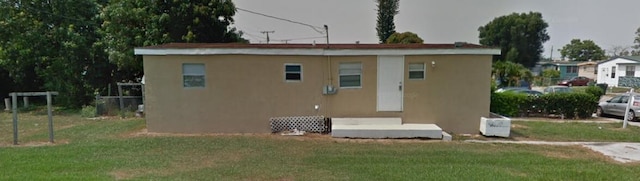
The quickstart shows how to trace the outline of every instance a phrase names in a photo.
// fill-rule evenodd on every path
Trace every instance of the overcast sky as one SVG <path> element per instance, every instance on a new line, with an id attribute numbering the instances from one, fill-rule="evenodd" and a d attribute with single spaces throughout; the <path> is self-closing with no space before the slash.
<path id="1" fill-rule="evenodd" d="M 400 32 L 409 31 L 416 33 L 427 43 L 452 43 L 458 41 L 478 43 L 478 27 L 485 25 L 496 17 L 506 15 L 515 12 L 523 12 L 536 11 L 542 13 L 544 19 L 549 25 L 547 31 L 551 38 L 545 45 L 544 57 L 549 57 L 552 45 L 554 50 L 553 57 L 561 57 L 557 50 L 567 44 L 573 38 L 594 40 L 603 49 L 608 50 L 615 46 L 632 46 L 636 29 L 640 27 L 640 15 L 638 11 L 640 0 L 400 0 L 399 14 L 395 18 L 396 31 Z M 249 10 L 316 26 L 321 27 L 325 24 L 329 26 L 330 43 L 353 43 L 357 41 L 361 43 L 378 43 L 375 29 L 376 23 L 376 4 L 374 0 L 232 0 L 238 8 Z M 235 26 L 246 34 L 243 36 L 253 43 L 266 43 L 266 35 L 260 31 L 276 31 L 270 35 L 271 43 L 283 43 L 286 39 L 291 43 L 310 43 L 314 41 L 321 43 L 325 42 L 325 38 L 306 39 L 310 38 L 324 36 L 309 27 L 253 14 L 243 11 L 238 11 L 235 17 Z"/>

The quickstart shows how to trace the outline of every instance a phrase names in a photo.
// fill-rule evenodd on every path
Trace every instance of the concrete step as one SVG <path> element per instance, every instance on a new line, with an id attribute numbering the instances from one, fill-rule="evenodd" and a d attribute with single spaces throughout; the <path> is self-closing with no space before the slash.
<path id="1" fill-rule="evenodd" d="M 332 124 L 332 137 L 349 138 L 427 138 L 442 139 L 442 129 L 434 124 L 410 124 L 388 125 L 374 124 L 356 125 Z"/>
<path id="2" fill-rule="evenodd" d="M 331 118 L 332 125 L 402 125 L 402 118 L 391 117 L 389 118 Z"/>

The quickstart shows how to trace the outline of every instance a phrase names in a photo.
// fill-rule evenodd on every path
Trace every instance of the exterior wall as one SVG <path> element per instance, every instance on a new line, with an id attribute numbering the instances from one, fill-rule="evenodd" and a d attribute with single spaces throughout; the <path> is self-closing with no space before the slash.
<path id="1" fill-rule="evenodd" d="M 324 58 L 316 57 L 266 56 L 233 56 L 221 55 L 217 56 L 145 56 L 144 61 L 146 97 L 147 102 L 145 107 L 148 130 L 154 132 L 204 133 L 209 132 L 236 133 L 270 132 L 268 118 L 282 116 L 313 115 L 320 115 L 325 113 L 315 111 L 314 105 L 323 105 L 321 84 L 323 79 Z M 206 72 L 204 88 L 183 88 L 182 75 L 182 63 L 205 63 Z M 284 63 L 300 63 L 303 67 L 303 81 L 296 83 L 285 83 L 284 78 Z"/>
<path id="2" fill-rule="evenodd" d="M 597 79 L 597 75 L 595 69 L 596 69 L 596 65 L 594 64 L 590 64 L 592 65 L 581 65 L 580 64 L 578 72 L 579 70 L 578 76 L 583 76 L 593 80 L 595 80 Z"/>
<path id="3" fill-rule="evenodd" d="M 211 132 L 236 133 L 269 132 L 269 118 L 282 116 L 323 115 L 330 117 L 402 117 L 404 123 L 434 123 L 447 131 L 457 133 L 478 133 L 480 117 L 489 115 L 490 93 L 490 78 L 492 58 L 490 55 L 477 55 L 405 56 L 403 112 L 380 112 L 376 111 L 377 87 L 377 56 L 259 56 L 237 55 L 212 55 L 210 56 L 144 56 L 144 65 L 146 81 L 146 110 L 148 131 L 154 132 L 203 133 Z M 338 69 L 341 62 L 362 62 L 362 88 L 340 88 Z M 183 88 L 182 75 L 182 63 L 203 63 L 206 69 L 205 88 Z M 289 83 L 284 81 L 284 63 L 300 63 L 303 68 L 303 82 Z M 408 80 L 408 63 L 425 63 L 425 80 Z M 322 95 L 322 87 L 329 84 L 339 88 L 335 95 Z M 319 110 L 314 109 L 315 104 L 320 106 Z M 431 61 L 435 62 L 435 66 L 431 66 Z"/>
<path id="4" fill-rule="evenodd" d="M 572 73 L 566 72 L 568 71 L 568 67 L 572 66 L 576 66 L 574 65 L 561 65 L 557 67 L 560 72 L 560 78 L 563 79 L 568 79 L 573 77 L 578 76 L 579 69 L 578 72 Z"/>
<path id="5" fill-rule="evenodd" d="M 625 69 L 623 69 L 616 64 L 623 63 L 638 63 L 634 61 L 621 58 L 617 58 L 615 59 L 599 63 L 597 66 L 598 68 L 598 74 L 597 83 L 600 84 L 608 84 L 610 88 L 611 87 L 614 87 L 618 85 L 618 78 L 625 75 Z M 614 78 L 613 76 L 612 78 L 612 67 L 616 67 Z"/>

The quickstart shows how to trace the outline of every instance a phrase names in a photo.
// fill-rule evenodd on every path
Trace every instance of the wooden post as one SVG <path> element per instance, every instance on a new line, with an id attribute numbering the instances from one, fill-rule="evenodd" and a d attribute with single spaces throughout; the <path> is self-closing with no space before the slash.
<path id="1" fill-rule="evenodd" d="M 5 105 L 5 109 L 3 110 L 7 111 L 10 111 L 11 109 L 11 98 L 5 98 L 4 101 Z"/>
<path id="2" fill-rule="evenodd" d="M 18 145 L 18 124 L 17 105 L 17 94 L 15 93 L 11 93 L 12 101 L 13 122 L 13 136 L 14 138 L 13 143 L 14 145 Z"/>
<path id="3" fill-rule="evenodd" d="M 52 101 L 51 92 L 47 91 L 46 94 L 47 103 L 48 113 L 48 121 L 49 135 L 49 139 L 50 143 L 54 143 L 53 123 L 52 116 Z"/>
<path id="4" fill-rule="evenodd" d="M 122 86 L 118 84 L 118 88 L 119 104 L 120 108 L 121 118 L 125 118 L 124 106 L 122 91 Z"/>
<path id="5" fill-rule="evenodd" d="M 28 108 L 29 106 L 29 100 L 28 96 L 24 96 L 23 99 L 23 106 L 24 108 Z"/>

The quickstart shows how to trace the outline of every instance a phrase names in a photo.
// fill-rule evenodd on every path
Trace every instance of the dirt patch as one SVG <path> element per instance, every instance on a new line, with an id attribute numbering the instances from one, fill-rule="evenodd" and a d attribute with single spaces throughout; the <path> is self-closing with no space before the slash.
<path id="1" fill-rule="evenodd" d="M 69 144 L 69 141 L 67 140 L 53 140 L 55 141 L 54 143 L 46 142 L 19 142 L 19 144 L 18 145 L 14 145 L 10 143 L 0 143 L 0 147 L 34 147 L 53 146 Z"/>

